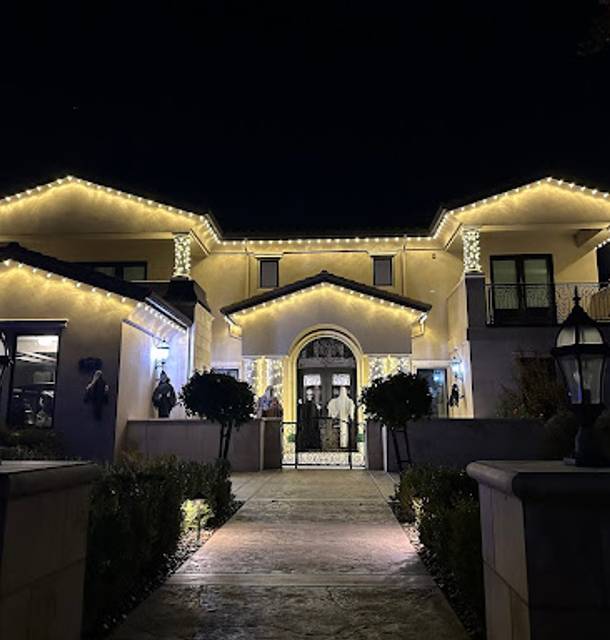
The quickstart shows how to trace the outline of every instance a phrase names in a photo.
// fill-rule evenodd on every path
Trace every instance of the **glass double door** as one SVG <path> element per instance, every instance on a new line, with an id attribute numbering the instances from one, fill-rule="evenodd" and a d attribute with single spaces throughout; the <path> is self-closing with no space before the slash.
<path id="1" fill-rule="evenodd" d="M 299 452 L 321 452 L 355 451 L 357 444 L 356 404 L 356 386 L 355 371 L 350 368 L 323 367 L 319 368 L 298 369 L 297 422 L 296 444 Z"/>
<path id="2" fill-rule="evenodd" d="M 519 255 L 517 256 L 491 256 L 493 308 L 495 322 L 507 324 L 544 324 L 556 322 L 555 303 L 551 255 Z"/>

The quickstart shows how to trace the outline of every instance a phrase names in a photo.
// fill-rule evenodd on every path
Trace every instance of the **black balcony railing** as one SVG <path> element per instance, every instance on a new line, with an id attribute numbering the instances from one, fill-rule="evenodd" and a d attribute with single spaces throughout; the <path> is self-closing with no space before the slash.
<path id="1" fill-rule="evenodd" d="M 606 283 L 562 283 L 558 284 L 494 284 L 486 286 L 487 323 L 491 325 L 552 325 L 562 323 L 573 308 L 575 291 L 580 298 L 580 303 L 593 319 L 602 322 L 610 322 L 610 286 Z"/>

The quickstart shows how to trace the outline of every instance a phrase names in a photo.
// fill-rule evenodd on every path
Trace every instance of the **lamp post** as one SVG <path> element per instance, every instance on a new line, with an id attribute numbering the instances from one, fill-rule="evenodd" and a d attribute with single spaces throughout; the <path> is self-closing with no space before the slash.
<path id="1" fill-rule="evenodd" d="M 4 333 L 0 332 L 0 396 L 1 398 L 2 382 L 5 373 L 8 369 L 11 364 L 12 364 L 12 360 L 8 344 L 6 337 Z M 0 457 L 0 465 L 1 463 L 1 455 Z"/>
<path id="2" fill-rule="evenodd" d="M 10 352 L 6 338 L 4 333 L 0 332 L 0 384 L 1 384 L 4 374 L 12 362 Z"/>
<path id="3" fill-rule="evenodd" d="M 574 457 L 565 459 L 566 464 L 573 464 L 577 466 L 610 466 L 610 462 L 605 458 L 595 441 L 593 430 L 593 424 L 604 408 L 602 401 L 604 377 L 606 362 L 610 350 L 598 325 L 585 311 L 581 306 L 577 290 L 574 292 L 574 307 L 562 325 L 558 333 L 551 353 L 558 363 L 562 373 L 567 391 L 571 410 L 579 418 L 579 428 L 575 438 Z"/>

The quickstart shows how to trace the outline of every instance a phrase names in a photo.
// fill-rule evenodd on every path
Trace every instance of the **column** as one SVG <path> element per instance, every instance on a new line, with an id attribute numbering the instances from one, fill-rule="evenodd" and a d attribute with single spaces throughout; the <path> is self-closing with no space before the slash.
<path id="1" fill-rule="evenodd" d="M 464 226 L 462 229 L 463 251 L 463 255 L 464 271 L 466 274 L 482 272 L 481 264 L 480 245 L 480 231 L 478 227 L 468 226 Z"/>
<path id="2" fill-rule="evenodd" d="M 181 232 L 182 233 L 174 233 L 174 261 L 173 278 L 183 278 L 190 279 L 191 275 L 191 247 L 190 234 Z"/>

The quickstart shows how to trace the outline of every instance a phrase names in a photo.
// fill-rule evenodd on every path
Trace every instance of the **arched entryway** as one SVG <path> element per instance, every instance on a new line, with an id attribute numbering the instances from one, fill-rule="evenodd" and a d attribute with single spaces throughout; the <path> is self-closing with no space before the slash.
<path id="1" fill-rule="evenodd" d="M 286 449 L 285 464 L 300 466 L 332 466 L 365 467 L 365 443 L 363 426 L 359 424 L 359 415 L 357 403 L 360 384 L 359 373 L 361 357 L 354 342 L 336 332 L 317 332 L 296 343 L 293 353 L 293 379 L 296 408 L 293 422 L 285 425 L 289 435 L 285 439 Z"/>

